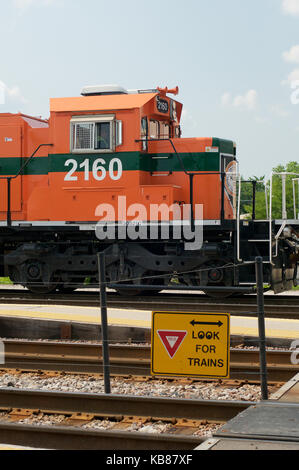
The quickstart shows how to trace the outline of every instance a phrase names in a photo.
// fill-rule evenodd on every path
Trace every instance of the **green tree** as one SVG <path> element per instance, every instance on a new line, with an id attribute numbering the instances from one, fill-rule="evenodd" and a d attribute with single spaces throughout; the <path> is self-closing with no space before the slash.
<path id="1" fill-rule="evenodd" d="M 286 202 L 287 216 L 290 220 L 294 218 L 293 191 L 293 186 L 292 181 L 295 177 L 299 178 L 299 162 L 291 161 L 286 166 L 280 165 L 273 169 L 274 172 L 296 173 L 298 175 L 287 175 L 286 180 Z M 273 175 L 273 191 L 272 206 L 273 204 L 272 213 L 272 218 L 278 219 L 282 218 L 282 178 L 277 175 Z M 296 187 L 297 191 L 296 192 L 298 197 L 298 190 Z"/>
<path id="2" fill-rule="evenodd" d="M 256 218 L 259 218 L 257 214 L 261 215 L 260 207 L 262 207 L 262 203 L 263 197 L 265 200 L 265 176 L 258 177 L 254 176 L 246 180 L 242 177 L 241 196 L 241 205 L 240 203 L 241 210 L 241 214 L 248 214 L 252 215 L 253 201 L 253 185 L 252 181 L 256 183 Z"/>
<path id="3" fill-rule="evenodd" d="M 299 178 L 299 163 L 291 160 L 286 166 L 280 165 L 272 169 L 274 173 L 295 173 L 295 174 L 287 175 L 286 180 L 286 203 L 287 215 L 289 219 L 294 218 L 293 193 L 293 186 L 292 182 L 293 178 Z M 265 190 L 265 184 L 267 188 L 268 198 L 268 209 L 270 206 L 270 181 L 265 182 L 265 177 L 258 178 L 253 176 L 252 181 L 257 181 L 256 202 L 256 219 L 266 219 L 267 217 Z M 282 219 L 282 180 L 281 176 L 273 174 L 272 191 L 272 219 Z M 252 214 L 252 195 L 249 203 L 244 202 L 242 208 L 243 213 Z M 244 194 L 248 196 L 248 191 L 252 193 L 252 188 L 245 190 Z M 298 187 L 296 184 L 296 198 L 298 202 Z M 241 198 L 243 198 L 243 189 L 242 194 Z M 299 210 L 297 206 L 297 213 Z"/>

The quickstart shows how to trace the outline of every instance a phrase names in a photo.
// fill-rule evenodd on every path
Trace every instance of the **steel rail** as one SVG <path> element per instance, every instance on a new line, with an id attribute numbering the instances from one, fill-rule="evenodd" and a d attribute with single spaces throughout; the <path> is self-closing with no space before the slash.
<path id="1" fill-rule="evenodd" d="M 39 410 L 46 412 L 66 414 L 79 413 L 87 413 L 99 416 L 128 416 L 155 417 L 155 419 L 179 419 L 202 420 L 224 422 L 232 418 L 250 406 L 255 402 L 239 401 L 211 400 L 177 399 L 173 398 L 150 397 L 110 394 L 70 393 L 50 391 L 14 389 L 10 388 L 0 388 L 0 408 L 24 409 Z"/>
<path id="2" fill-rule="evenodd" d="M 81 393 L 68 393 L 13 389 L 0 389 L 0 409 L 21 411 L 25 409 L 34 413 L 41 412 L 47 414 L 51 413 L 67 415 L 88 413 L 96 417 L 121 419 L 125 416 L 149 417 L 155 420 L 171 420 L 174 425 L 178 419 L 203 420 L 222 424 L 254 404 L 253 402 L 235 401 L 231 402 L 223 401 L 192 400 L 114 395 L 105 395 Z M 153 435 L 146 434 L 141 432 L 112 430 L 102 431 L 93 431 L 80 429 L 70 426 L 40 426 L 11 423 L 0 420 L 0 441 L 16 445 L 57 449 L 131 449 L 163 449 L 168 450 L 193 449 L 206 439 L 195 436 L 177 433 Z"/>
<path id="3" fill-rule="evenodd" d="M 9 370 L 16 370 L 25 372 L 44 371 L 53 371 L 68 373 L 98 374 L 103 375 L 103 366 L 100 362 L 98 366 L 92 366 L 76 364 L 45 362 L 38 362 L 31 360 L 24 361 L 12 362 L 12 361 L 2 365 L 0 371 Z M 150 366 L 142 366 L 136 361 L 130 364 L 111 361 L 111 376 L 132 377 L 151 377 Z M 260 368 L 258 364 L 236 364 L 231 364 L 230 371 L 230 380 L 253 382 L 258 384 L 260 380 Z M 297 373 L 299 369 L 292 366 L 284 366 L 268 365 L 267 369 L 269 382 L 285 382 L 291 379 Z M 207 380 L 211 381 L 214 379 L 205 379 L 205 377 L 195 376 L 189 376 L 196 381 Z M 163 379 L 172 379 L 172 376 L 161 375 L 156 377 Z M 222 382 L 225 383 L 225 378 Z"/>
<path id="4" fill-rule="evenodd" d="M 69 294 L 56 292 L 45 294 L 32 293 L 23 287 L 17 286 L 12 286 L 10 287 L 4 284 L 0 284 L 0 298 L 3 294 L 4 296 L 23 295 L 25 299 L 27 297 L 32 297 L 32 299 L 61 298 L 61 299 L 65 298 L 70 300 L 74 298 L 92 300 L 93 297 L 98 301 L 99 289 L 97 285 L 90 287 L 80 288 Z M 234 297 L 210 297 L 200 291 L 185 290 L 183 291 L 177 288 L 167 291 L 163 291 L 156 294 L 146 296 L 146 297 L 156 299 L 160 297 L 170 297 L 193 298 L 195 297 L 203 301 L 216 303 L 249 302 L 256 303 L 256 295 L 254 294 L 235 295 Z M 298 303 L 299 295 L 278 294 L 278 295 L 265 293 L 265 301 L 286 302 L 293 301 Z M 108 289 L 107 292 L 108 296 L 115 296 L 121 300 L 125 298 L 131 299 L 140 299 L 145 297 L 143 296 L 126 296 L 117 294 L 114 290 Z"/>
<path id="5" fill-rule="evenodd" d="M 139 450 L 157 450 L 166 451 L 193 450 L 207 439 L 191 436 L 184 436 L 165 434 L 143 434 L 139 432 L 115 431 L 90 431 L 79 429 L 76 427 L 24 425 L 8 423 L 8 424 L 0 423 L 0 441 L 12 445 L 41 449 L 68 450 L 109 450 L 113 451 L 122 450 L 126 451 Z"/>
<path id="6" fill-rule="evenodd" d="M 82 342 L 82 343 L 67 341 L 33 341 L 8 339 L 4 339 L 5 351 L 8 358 L 18 358 L 22 356 L 29 358 L 63 361 L 70 360 L 68 361 L 98 362 L 102 357 L 102 344 L 93 342 Z M 146 360 L 150 360 L 151 349 L 151 345 L 129 344 L 110 344 L 110 357 L 117 360 L 121 359 Z M 231 363 L 259 363 L 259 352 L 257 348 L 253 349 L 231 348 L 230 353 Z M 290 356 L 293 351 L 268 348 L 267 353 L 269 363 L 275 363 L 281 365 L 290 365 Z"/>
<path id="7" fill-rule="evenodd" d="M 108 292 L 107 299 L 108 308 L 134 309 L 145 310 L 161 310 L 170 311 L 174 310 L 187 311 L 200 311 L 203 307 L 206 312 L 223 312 L 223 308 L 233 315 L 249 317 L 256 317 L 256 296 L 246 296 L 239 298 L 220 299 L 212 298 L 200 294 L 196 295 L 192 294 L 167 294 L 161 293 L 154 296 L 150 295 L 144 296 L 120 296 L 112 292 Z M 34 295 L 27 291 L 23 290 L 0 290 L 0 304 L 59 305 L 96 307 L 100 307 L 99 292 L 75 292 L 71 294 L 60 294 Z M 270 296 L 265 296 L 265 317 L 272 318 L 299 319 L 299 296 Z"/>
<path id="8" fill-rule="evenodd" d="M 103 373 L 102 352 L 102 344 L 98 344 L 67 342 L 4 340 L 5 350 L 5 364 L 0 367 L 4 369 L 45 370 L 84 373 L 95 373 L 99 374 Z M 151 349 L 149 345 L 119 345 L 111 344 L 109 348 L 112 375 L 120 375 L 151 376 Z M 259 350 L 246 350 L 232 348 L 230 353 L 230 378 L 241 380 L 259 380 Z M 299 365 L 291 364 L 291 351 L 267 350 L 267 357 L 269 380 L 276 382 L 283 382 L 293 377 L 299 370 Z"/>

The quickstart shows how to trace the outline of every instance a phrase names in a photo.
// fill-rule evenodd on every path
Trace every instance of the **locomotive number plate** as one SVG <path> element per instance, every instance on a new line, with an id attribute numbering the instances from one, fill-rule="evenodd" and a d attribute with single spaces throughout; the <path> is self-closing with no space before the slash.
<path id="1" fill-rule="evenodd" d="M 66 175 L 63 181 L 78 181 L 78 177 L 75 173 L 84 171 L 84 180 L 88 181 L 92 178 L 97 181 L 103 181 L 108 175 L 112 181 L 116 181 L 120 180 L 122 176 L 123 170 L 122 163 L 120 159 L 116 158 L 111 159 L 108 165 L 105 159 L 101 158 L 96 159 L 93 163 L 87 157 L 82 163 L 78 163 L 78 161 L 74 159 L 70 159 L 65 162 L 65 167 L 70 167 L 70 169 Z"/>

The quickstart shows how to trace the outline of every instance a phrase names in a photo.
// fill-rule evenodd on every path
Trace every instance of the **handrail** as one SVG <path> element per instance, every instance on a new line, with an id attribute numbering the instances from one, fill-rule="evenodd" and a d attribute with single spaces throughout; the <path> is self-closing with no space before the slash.
<path id="1" fill-rule="evenodd" d="M 273 222 L 272 215 L 273 209 L 272 205 L 273 187 L 273 176 L 281 176 L 282 180 L 282 217 L 283 223 L 287 220 L 286 197 L 286 176 L 299 176 L 299 174 L 295 172 L 274 172 L 272 171 L 270 175 L 270 195 L 269 206 L 270 204 L 269 213 L 269 260 L 271 264 L 273 258 L 272 245 L 272 239 L 273 241 L 272 232 L 272 220 Z M 276 240 L 277 242 L 277 237 Z"/>
<path id="2" fill-rule="evenodd" d="M 252 221 L 256 221 L 256 193 L 258 180 L 242 180 L 241 174 L 238 171 L 239 179 L 238 201 L 237 214 L 237 259 L 240 263 L 241 262 L 243 261 L 240 256 L 240 232 L 241 210 L 241 191 L 242 185 L 243 183 L 248 184 L 248 183 L 252 184 Z"/>
<path id="3" fill-rule="evenodd" d="M 194 215 L 193 200 L 194 200 L 193 196 L 194 176 L 213 175 L 217 175 L 217 174 L 221 175 L 221 209 L 220 218 L 223 223 L 225 215 L 224 204 L 225 181 L 226 171 L 218 172 L 217 171 L 211 172 L 193 172 L 187 171 L 181 158 L 175 147 L 175 146 L 171 138 L 155 139 L 156 138 L 151 139 L 145 138 L 147 139 L 136 139 L 135 142 L 164 142 L 168 141 L 171 145 L 183 171 L 189 178 L 190 196 L 190 206 L 191 210 L 190 219 L 192 231 L 194 228 Z"/>
<path id="4" fill-rule="evenodd" d="M 136 139 L 135 142 L 166 142 L 168 141 L 171 145 L 177 158 L 178 158 L 180 165 L 184 173 L 188 176 L 192 175 L 211 174 L 221 174 L 221 172 L 205 172 L 207 173 L 199 172 L 191 172 L 185 169 L 184 163 L 176 149 L 174 144 L 171 138 L 167 138 L 159 139 L 154 138 L 150 139 Z"/>
<path id="5" fill-rule="evenodd" d="M 292 179 L 293 189 L 293 198 L 294 214 L 294 218 L 296 221 L 297 217 L 299 220 L 299 178 L 294 178 Z M 298 184 L 298 212 L 297 214 L 296 197 L 296 190 L 295 185 L 296 181 Z"/>
<path id="6" fill-rule="evenodd" d="M 272 220 L 272 199 L 273 181 L 273 172 L 271 172 L 270 186 L 269 203 L 269 261 L 271 265 L 272 263 Z"/>
<path id="7" fill-rule="evenodd" d="M 258 180 L 242 180 L 241 183 L 244 184 L 252 184 L 252 220 L 254 221 L 256 218 L 256 192 Z"/>
<path id="8" fill-rule="evenodd" d="M 240 219 L 241 213 L 240 215 L 241 209 L 241 187 L 242 183 L 241 174 L 239 174 L 239 182 L 238 197 L 237 216 L 237 260 L 238 262 L 242 262 L 242 260 L 240 257 Z"/>
<path id="9" fill-rule="evenodd" d="M 16 175 L 12 176 L 0 177 L 0 180 L 7 180 L 7 227 L 11 227 L 12 223 L 11 216 L 11 181 L 21 175 L 22 175 L 24 170 L 32 159 L 33 159 L 36 154 L 41 147 L 49 146 L 53 146 L 52 142 L 51 144 L 40 144 L 34 151 L 31 156 L 27 159 L 26 160 Z"/>

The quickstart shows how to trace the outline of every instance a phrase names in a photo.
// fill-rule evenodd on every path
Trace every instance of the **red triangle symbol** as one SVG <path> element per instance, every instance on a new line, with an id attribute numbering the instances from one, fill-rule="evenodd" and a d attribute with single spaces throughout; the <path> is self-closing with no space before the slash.
<path id="1" fill-rule="evenodd" d="M 157 330 L 157 332 L 167 352 L 171 359 L 173 358 L 181 345 L 187 334 L 187 331 L 165 330 Z"/>

